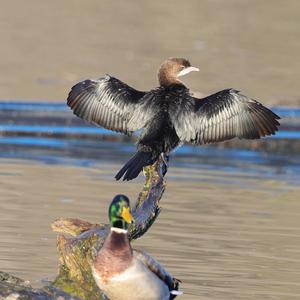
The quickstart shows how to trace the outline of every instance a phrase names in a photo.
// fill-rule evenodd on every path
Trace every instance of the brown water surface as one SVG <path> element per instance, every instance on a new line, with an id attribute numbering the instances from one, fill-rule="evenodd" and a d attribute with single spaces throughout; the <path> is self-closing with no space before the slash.
<path id="1" fill-rule="evenodd" d="M 1 2 L 0 17 L 0 35 L 1 39 L 0 56 L 0 99 L 27 99 L 64 101 L 71 86 L 81 79 L 99 77 L 106 73 L 116 76 L 134 87 L 147 90 L 157 85 L 156 72 L 162 60 L 171 56 L 183 56 L 189 58 L 194 65 L 200 67 L 201 72 L 193 74 L 184 79 L 192 90 L 207 94 L 226 88 L 236 88 L 266 104 L 300 105 L 300 95 L 299 89 L 300 69 L 300 0 L 191 0 L 187 1 L 177 0 L 154 1 L 140 0 L 88 0 L 53 0 L 49 1 L 31 0 L 10 0 Z"/>
<path id="2" fill-rule="evenodd" d="M 161 202 L 162 210 L 160 217 L 146 235 L 134 242 L 134 247 L 141 247 L 159 260 L 173 275 L 182 280 L 182 288 L 186 294 L 180 299 L 228 299 L 300 299 L 300 189 L 285 182 L 272 179 L 258 180 L 243 173 L 228 174 L 210 170 L 189 170 L 181 168 L 170 168 L 167 178 L 168 182 L 166 191 Z M 128 183 L 117 183 L 111 179 L 119 166 L 100 163 L 93 168 L 80 168 L 68 166 L 42 164 L 31 161 L 2 159 L 0 163 L 0 200 L 1 204 L 0 217 L 0 269 L 30 280 L 35 287 L 41 285 L 41 278 L 53 280 L 57 271 L 56 234 L 51 231 L 49 224 L 59 217 L 77 217 L 93 222 L 107 222 L 107 208 L 112 197 L 117 193 L 125 193 L 133 200 L 142 186 L 142 179 Z"/>

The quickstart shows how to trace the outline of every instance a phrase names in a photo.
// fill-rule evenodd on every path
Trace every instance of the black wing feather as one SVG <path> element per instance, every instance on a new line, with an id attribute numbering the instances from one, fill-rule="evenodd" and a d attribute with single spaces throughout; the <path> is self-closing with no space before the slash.
<path id="1" fill-rule="evenodd" d="M 97 80 L 85 80 L 73 86 L 68 96 L 67 102 L 68 106 L 72 109 L 74 114 L 87 121 L 96 125 L 104 127 L 108 129 L 127 134 L 130 134 L 137 129 L 142 128 L 145 123 L 151 116 L 151 111 L 143 114 L 143 111 L 145 104 L 149 99 L 149 97 L 145 97 L 146 92 L 139 91 L 132 88 L 116 78 L 107 75 Z"/>
<path id="2" fill-rule="evenodd" d="M 184 100 L 177 107 L 173 106 L 170 114 L 176 131 L 181 141 L 202 144 L 217 142 L 231 139 L 237 137 L 241 139 L 257 139 L 269 135 L 273 135 L 278 130 L 280 117 L 257 101 L 241 94 L 237 90 L 231 89 L 227 89 L 214 94 L 202 99 L 194 98 L 187 93 Z"/>

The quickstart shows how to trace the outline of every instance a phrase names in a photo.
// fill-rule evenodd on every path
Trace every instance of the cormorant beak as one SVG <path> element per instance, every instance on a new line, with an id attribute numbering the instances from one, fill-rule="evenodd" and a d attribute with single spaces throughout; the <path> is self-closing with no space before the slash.
<path id="1" fill-rule="evenodd" d="M 123 207 L 121 214 L 122 218 L 128 223 L 130 224 L 134 222 L 134 220 L 129 207 Z"/>
<path id="2" fill-rule="evenodd" d="M 178 73 L 177 76 L 178 77 L 183 76 L 193 71 L 199 71 L 199 69 L 195 67 L 191 66 L 186 68 L 185 68 Z"/>

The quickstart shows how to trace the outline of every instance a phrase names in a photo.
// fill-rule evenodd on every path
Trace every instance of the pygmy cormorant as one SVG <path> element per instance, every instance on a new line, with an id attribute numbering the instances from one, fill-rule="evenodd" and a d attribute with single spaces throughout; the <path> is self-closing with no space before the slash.
<path id="1" fill-rule="evenodd" d="M 67 103 L 77 116 L 94 124 L 108 129 L 130 135 L 135 131 L 141 130 L 137 145 L 137 152 L 122 168 L 115 177 L 118 181 L 122 176 L 124 181 L 136 178 L 144 166 L 154 163 L 161 154 L 167 154 L 179 144 L 187 142 L 197 144 L 206 144 L 228 140 L 236 137 L 242 139 L 258 139 L 265 136 L 274 134 L 278 129 L 280 117 L 257 101 L 241 94 L 236 89 L 226 89 L 201 99 L 192 96 L 188 88 L 178 78 L 192 71 L 199 71 L 199 69 L 192 66 L 189 61 L 183 58 L 169 58 L 161 66 L 158 73 L 159 87 L 146 92 L 136 90 L 114 77 L 107 75 L 96 80 L 87 80 L 77 83 L 71 90 L 68 97 Z"/>

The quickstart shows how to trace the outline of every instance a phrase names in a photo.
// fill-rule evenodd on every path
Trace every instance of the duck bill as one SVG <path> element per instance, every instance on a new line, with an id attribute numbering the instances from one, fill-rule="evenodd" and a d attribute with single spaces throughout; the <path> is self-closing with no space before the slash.
<path id="1" fill-rule="evenodd" d="M 124 207 L 121 214 L 122 217 L 126 222 L 130 224 L 134 222 L 134 220 L 129 207 Z"/>
<path id="2" fill-rule="evenodd" d="M 190 67 L 188 67 L 184 69 L 177 74 L 177 77 L 180 77 L 185 75 L 191 72 L 196 71 L 198 72 L 199 70 L 200 69 L 192 66 Z"/>

